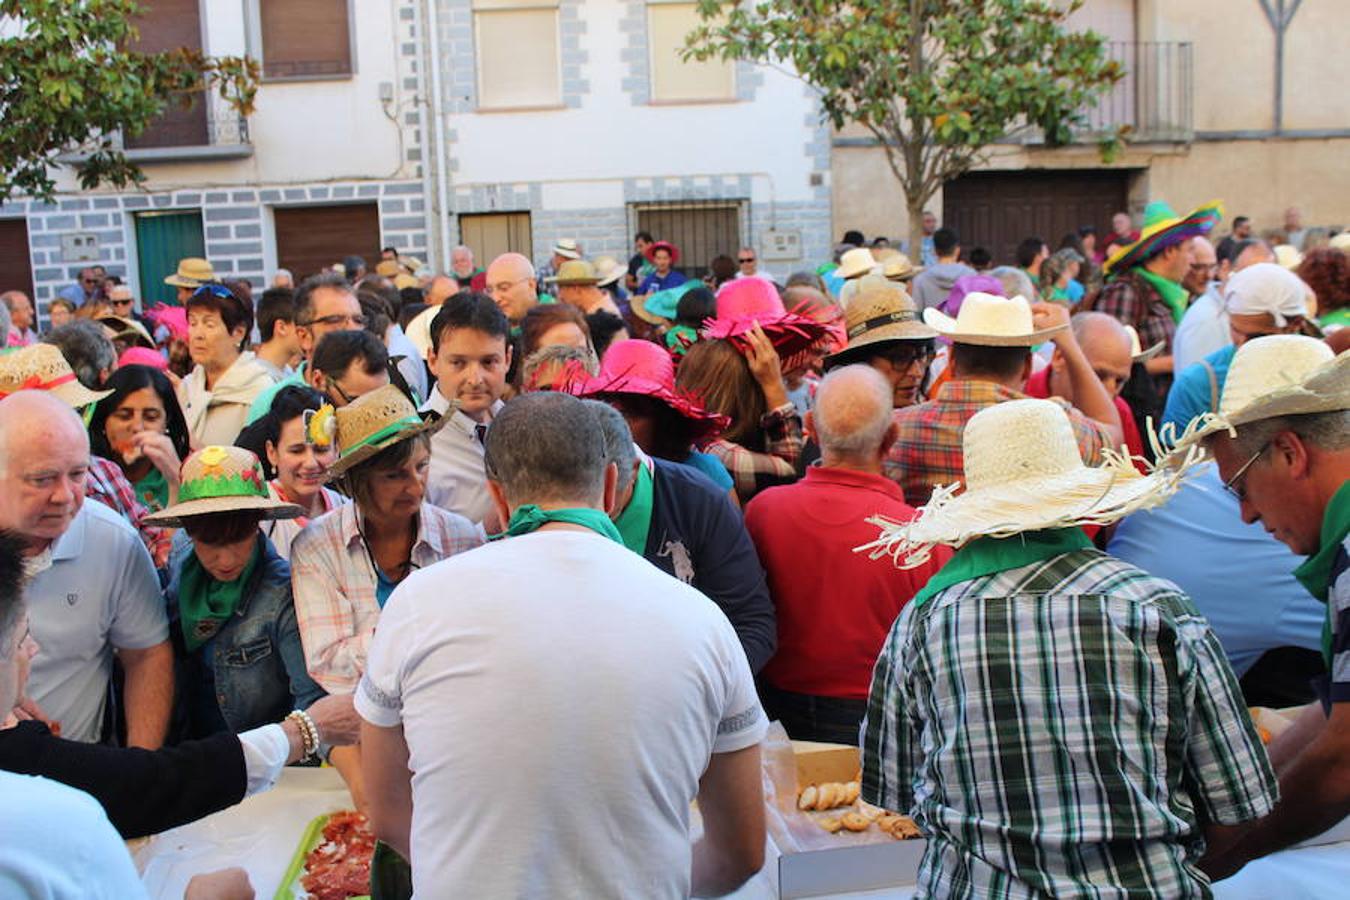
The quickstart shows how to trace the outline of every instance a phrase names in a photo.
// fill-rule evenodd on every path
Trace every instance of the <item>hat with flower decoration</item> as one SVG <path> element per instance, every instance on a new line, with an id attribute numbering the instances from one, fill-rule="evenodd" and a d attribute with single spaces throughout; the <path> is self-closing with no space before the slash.
<path id="1" fill-rule="evenodd" d="M 250 511 L 260 514 L 262 519 L 292 519 L 304 512 L 300 506 L 275 499 L 270 495 L 260 462 L 252 452 L 236 446 L 208 446 L 191 454 L 182 464 L 177 502 L 159 512 L 146 516 L 145 522 L 172 527 L 183 527 L 185 519 L 213 513 Z"/>

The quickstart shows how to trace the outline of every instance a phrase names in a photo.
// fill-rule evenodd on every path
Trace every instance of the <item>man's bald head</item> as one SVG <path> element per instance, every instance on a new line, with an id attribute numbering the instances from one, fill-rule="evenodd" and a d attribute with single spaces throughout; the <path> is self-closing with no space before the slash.
<path id="1" fill-rule="evenodd" d="M 458 292 L 460 285 L 456 278 L 442 274 L 435 276 L 427 286 L 424 297 L 424 302 L 429 306 L 440 306 L 451 296 Z"/>
<path id="2" fill-rule="evenodd" d="M 70 407 L 48 392 L 23 390 L 0 401 L 0 529 L 12 530 L 23 536 L 34 551 L 39 551 L 63 534 L 84 502 L 84 485 L 89 463 L 89 441 L 81 420 Z"/>
<path id="3" fill-rule="evenodd" d="M 1110 395 L 1116 396 L 1129 378 L 1133 364 L 1132 355 L 1133 342 L 1126 328 L 1115 317 L 1099 312 L 1080 312 L 1071 317 L 1071 326 L 1076 339 L 1088 361 Z M 1059 376 L 1051 387 L 1055 394 L 1073 402 L 1068 382 L 1066 366 L 1061 353 L 1056 351 L 1054 373 Z"/>
<path id="4" fill-rule="evenodd" d="M 1242 242 L 1233 261 L 1233 272 L 1239 271 L 1257 263 L 1268 262 L 1274 262 L 1276 258 L 1273 249 L 1266 241 L 1257 239 Z"/>
<path id="5" fill-rule="evenodd" d="M 506 253 L 495 258 L 486 271 L 487 292 L 502 311 L 513 324 L 518 324 L 529 310 L 538 303 L 537 288 L 534 267 L 526 257 L 518 253 Z"/>
<path id="6" fill-rule="evenodd" d="M 891 386 L 884 377 L 871 366 L 856 364 L 831 370 L 821 382 L 816 394 L 815 406 L 809 416 L 827 466 L 843 461 L 853 464 L 879 461 L 891 430 L 893 407 Z"/>

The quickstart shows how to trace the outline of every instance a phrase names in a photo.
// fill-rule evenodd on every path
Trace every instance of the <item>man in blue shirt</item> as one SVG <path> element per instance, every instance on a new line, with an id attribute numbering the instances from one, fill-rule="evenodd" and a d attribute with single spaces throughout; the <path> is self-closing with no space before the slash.
<path id="1" fill-rule="evenodd" d="M 641 283 L 637 291 L 639 295 L 645 296 L 655 292 L 680 286 L 688 280 L 687 276 L 671 267 L 678 261 L 678 249 L 673 245 L 664 241 L 659 241 L 649 246 L 647 253 L 649 259 L 655 267 L 655 271 L 648 275 Z"/>

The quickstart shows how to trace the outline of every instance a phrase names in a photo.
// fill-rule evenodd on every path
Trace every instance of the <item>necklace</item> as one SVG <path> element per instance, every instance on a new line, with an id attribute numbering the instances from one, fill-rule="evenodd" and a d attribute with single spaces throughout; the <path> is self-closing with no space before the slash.
<path id="1" fill-rule="evenodd" d="M 358 512 L 357 519 L 357 529 L 372 570 L 372 576 L 378 581 L 381 573 L 387 571 L 378 566 L 364 529 L 361 524 L 361 518 Z M 419 567 L 411 560 L 412 547 L 410 545 L 408 559 L 397 565 L 394 570 L 394 574 L 389 580 L 398 583 L 405 579 L 412 571 Z"/>

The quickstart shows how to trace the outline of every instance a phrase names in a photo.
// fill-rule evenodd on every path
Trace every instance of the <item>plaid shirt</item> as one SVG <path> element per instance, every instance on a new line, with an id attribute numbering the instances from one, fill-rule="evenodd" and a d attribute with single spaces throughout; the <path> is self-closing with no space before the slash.
<path id="1" fill-rule="evenodd" d="M 1177 326 L 1172 311 L 1159 292 L 1132 268 L 1116 276 L 1105 285 L 1093 304 L 1093 309 L 1110 315 L 1124 324 L 1136 327 L 1142 348 L 1148 348 L 1160 341 L 1165 341 L 1165 354 L 1172 354 L 1172 345 Z"/>
<path id="2" fill-rule="evenodd" d="M 362 674 L 380 610 L 374 566 L 358 524 L 357 504 L 348 503 L 312 521 L 291 543 L 291 564 L 295 609 L 308 672 L 329 693 L 352 694 Z M 457 515 L 423 502 L 411 558 L 413 569 L 423 568 L 486 542 L 482 528 Z"/>
<path id="3" fill-rule="evenodd" d="M 1265 816 L 1277 801 L 1278 785 L 1221 646 L 1190 600 L 1173 585 L 1095 550 L 1082 550 L 949 586 L 917 609 L 910 603 L 898 619 L 876 664 L 863 730 L 862 797 L 889 809 L 908 810 L 930 838 L 918 875 L 918 896 L 1022 898 L 1052 896 L 1209 897 L 1209 881 L 1194 867 L 1204 848 L 1202 822 L 1233 824 Z"/>
<path id="4" fill-rule="evenodd" d="M 156 568 L 163 568 L 168 560 L 174 531 L 145 523 L 144 518 L 150 512 L 139 500 L 133 486 L 116 463 L 104 458 L 91 455 L 85 491 L 86 497 L 96 499 L 122 516 L 135 528 L 150 554 Z"/>
<path id="5" fill-rule="evenodd" d="M 766 452 L 755 452 L 739 444 L 719 438 L 709 442 L 700 449 L 718 459 L 732 476 L 736 492 L 742 506 L 763 489 L 778 485 L 794 483 L 799 477 L 798 467 L 804 444 L 801 420 L 794 407 L 790 402 L 765 414 L 760 424 L 766 439 Z"/>
<path id="6" fill-rule="evenodd" d="M 894 417 L 900 434 L 883 464 L 885 475 L 900 484 L 907 502 L 916 507 L 926 504 L 934 487 L 964 480 L 962 439 L 966 423 L 980 410 L 1004 401 L 1027 398 L 1026 394 L 987 381 L 957 380 L 944 383 L 933 400 L 897 410 Z M 1095 465 L 1100 462 L 1103 448 L 1110 445 L 1110 436 L 1105 426 L 1087 417 L 1060 398 L 1049 398 L 1064 409 L 1070 418 L 1085 465 Z"/>

